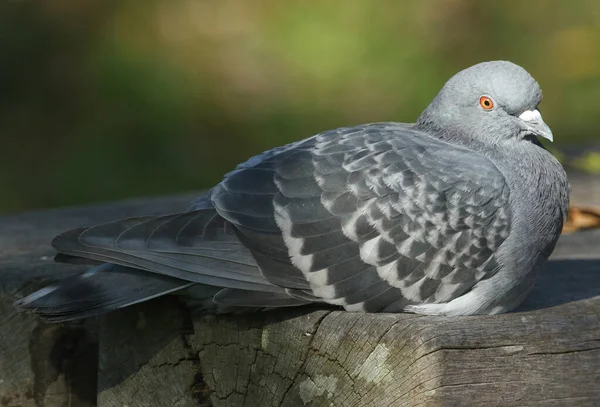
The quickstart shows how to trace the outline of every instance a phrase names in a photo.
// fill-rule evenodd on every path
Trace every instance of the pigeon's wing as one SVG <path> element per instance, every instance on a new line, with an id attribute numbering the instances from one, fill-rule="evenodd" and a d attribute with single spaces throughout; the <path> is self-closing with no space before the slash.
<path id="1" fill-rule="evenodd" d="M 467 292 L 479 281 L 493 274 L 497 267 L 493 254 L 510 233 L 509 190 L 502 175 L 488 159 L 470 150 L 435 139 L 406 125 L 389 122 L 332 130 L 288 147 L 233 172 L 211 192 L 216 211 L 234 226 L 239 238 L 255 257 L 264 277 L 275 285 L 287 288 L 287 293 L 295 298 L 326 301 L 353 310 L 380 311 L 400 311 L 408 304 L 449 301 Z M 237 305 L 244 296 L 235 290 L 230 290 Z M 218 299 L 226 301 L 225 291 Z"/>
<path id="2" fill-rule="evenodd" d="M 237 165 L 235 169 L 224 176 L 225 180 L 226 179 L 239 172 L 253 167 L 276 156 L 281 153 L 294 148 L 305 142 L 303 140 L 276 147 L 270 150 L 265 151 L 250 158 L 246 161 Z M 190 210 L 198 210 L 202 209 L 213 208 L 212 198 L 212 194 L 216 188 L 213 188 L 202 195 L 193 201 Z"/>
<path id="3" fill-rule="evenodd" d="M 120 220 L 66 232 L 56 237 L 51 244 L 62 254 L 86 258 L 120 265 L 180 279 L 185 281 L 230 288 L 242 288 L 246 290 L 271 291 L 281 291 L 266 280 L 261 274 L 252 255 L 237 239 L 230 224 L 217 214 L 214 209 L 203 209 L 185 213 L 153 217 L 143 217 Z"/>
<path id="4" fill-rule="evenodd" d="M 288 295 L 285 289 L 276 286 L 263 277 L 251 253 L 238 240 L 231 224 L 218 215 L 213 208 L 204 205 L 204 209 L 199 209 L 186 213 L 153 217 L 130 218 L 66 232 L 54 238 L 53 245 L 59 252 L 60 260 L 73 262 L 83 258 L 105 263 L 80 274 L 71 276 L 24 298 L 16 303 L 19 308 L 33 310 L 45 319 L 52 321 L 66 321 L 100 314 L 170 293 L 180 293 L 184 299 L 197 308 L 222 312 L 235 310 L 241 299 L 246 306 L 258 308 L 272 306 L 291 306 L 307 304 L 311 301 Z M 228 294 L 222 304 L 215 304 L 211 299 L 221 291 Z"/>

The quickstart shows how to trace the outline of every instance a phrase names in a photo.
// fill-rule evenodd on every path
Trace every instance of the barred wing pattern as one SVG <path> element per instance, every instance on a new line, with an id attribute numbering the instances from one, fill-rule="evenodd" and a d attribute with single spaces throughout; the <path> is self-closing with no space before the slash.
<path id="1" fill-rule="evenodd" d="M 401 311 L 408 304 L 447 302 L 467 292 L 479 281 L 492 275 L 498 270 L 494 254 L 510 232 L 509 190 L 502 175 L 488 159 L 469 150 L 434 139 L 403 124 L 376 123 L 357 127 L 332 130 L 254 158 L 231 173 L 212 191 L 212 201 L 217 212 L 236 227 L 239 239 L 249 248 L 259 264 L 263 276 L 273 284 L 286 288 L 289 295 L 309 301 L 320 300 L 356 311 Z M 226 294 L 219 299 L 226 301 Z"/>

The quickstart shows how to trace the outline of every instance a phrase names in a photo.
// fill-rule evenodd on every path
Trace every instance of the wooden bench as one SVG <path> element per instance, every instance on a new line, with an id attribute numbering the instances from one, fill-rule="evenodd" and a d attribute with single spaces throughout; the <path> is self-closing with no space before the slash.
<path id="1" fill-rule="evenodd" d="M 502 315 L 450 318 L 395 314 L 355 314 L 332 309 L 300 308 L 237 316 L 192 316 L 176 297 L 166 297 L 97 318 L 65 324 L 49 325 L 28 314 L 15 314 L 12 302 L 51 281 L 82 269 L 81 266 L 54 264 L 50 239 L 62 230 L 123 217 L 173 212 L 184 209 L 192 196 L 183 196 L 23 214 L 0 218 L 0 406 L 102 406 L 260 406 L 492 406 L 497 405 L 600 406 L 600 230 L 562 236 L 548 268 L 519 312 Z M 597 190 L 588 188 L 587 181 L 579 190 L 587 204 L 596 199 Z"/>

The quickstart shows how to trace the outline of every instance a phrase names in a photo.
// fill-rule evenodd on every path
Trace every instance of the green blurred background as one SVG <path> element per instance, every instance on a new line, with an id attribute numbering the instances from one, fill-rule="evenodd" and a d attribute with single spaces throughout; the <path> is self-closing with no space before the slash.
<path id="1" fill-rule="evenodd" d="M 374 121 L 414 121 L 445 81 L 459 70 L 483 60 L 508 59 L 525 67 L 541 84 L 545 94 L 542 110 L 555 135 L 557 148 L 567 151 L 574 146 L 597 145 L 600 117 L 600 0 L 540 0 L 489 2 L 474 0 L 366 0 L 204 0 L 138 1 L 46 0 L 1 2 L 0 11 L 0 213 L 195 190 L 211 186 L 240 161 L 267 148 L 306 137 L 328 128 Z M 595 160 L 584 161 L 593 169 Z"/>

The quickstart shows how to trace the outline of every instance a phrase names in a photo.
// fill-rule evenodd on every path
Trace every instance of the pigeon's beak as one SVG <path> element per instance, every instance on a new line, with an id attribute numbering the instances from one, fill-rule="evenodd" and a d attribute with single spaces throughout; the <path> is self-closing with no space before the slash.
<path id="1" fill-rule="evenodd" d="M 525 129 L 533 134 L 547 139 L 552 142 L 553 140 L 553 136 L 552 132 L 549 127 L 543 120 L 540 112 L 536 109 L 537 110 L 528 110 L 519 115 L 519 119 L 523 121 L 525 125 Z"/>

